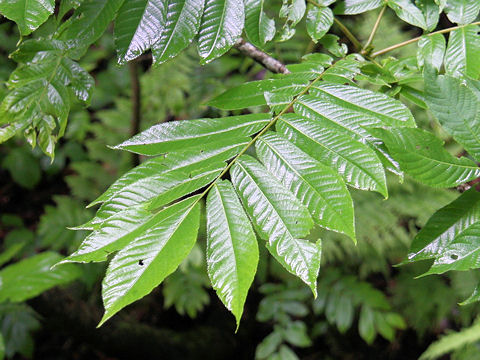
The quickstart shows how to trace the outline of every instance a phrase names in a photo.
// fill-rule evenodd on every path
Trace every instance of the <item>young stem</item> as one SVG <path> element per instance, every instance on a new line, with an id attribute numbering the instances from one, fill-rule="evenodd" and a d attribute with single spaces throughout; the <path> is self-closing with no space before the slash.
<path id="1" fill-rule="evenodd" d="M 367 54 L 368 50 L 372 43 L 379 27 L 380 22 L 384 14 L 386 9 L 386 5 L 384 6 L 383 6 L 377 18 L 373 28 L 369 37 L 361 52 L 362 56 L 363 55 Z"/>
<path id="2" fill-rule="evenodd" d="M 391 46 L 378 51 L 371 54 L 371 57 L 374 58 L 407 45 L 418 42 L 423 36 L 421 36 L 420 36 Z M 425 35 L 424 36 L 428 37 L 438 34 L 442 34 L 451 32 L 452 31 L 471 25 L 480 25 L 480 21 L 465 25 L 461 25 L 444 29 Z"/>
<path id="3" fill-rule="evenodd" d="M 335 23 L 346 37 L 350 40 L 358 52 L 359 50 L 363 48 L 360 42 L 355 36 L 338 18 L 334 17 L 334 21 Z M 307 0 L 307 2 L 319 8 L 324 8 L 324 6 L 322 6 L 315 1 L 313 0 Z"/>
<path id="4" fill-rule="evenodd" d="M 351 41 L 354 46 L 356 51 L 360 51 L 362 49 L 362 45 L 358 39 L 356 38 L 354 34 L 350 32 L 350 31 L 338 18 L 334 17 L 334 21 L 335 23 L 349 40 Z"/>
<path id="5" fill-rule="evenodd" d="M 206 196 L 211 189 L 229 170 L 233 165 L 256 141 L 276 123 L 278 119 L 288 111 L 296 102 L 298 98 L 308 92 L 311 87 L 318 81 L 322 78 L 325 72 L 323 72 L 318 76 L 309 84 L 284 107 L 277 115 L 273 117 L 271 121 L 257 134 L 253 137 L 237 155 L 226 166 L 223 170 L 209 185 L 201 194 L 197 201 L 192 204 L 192 207 L 196 205 L 200 199 Z"/>

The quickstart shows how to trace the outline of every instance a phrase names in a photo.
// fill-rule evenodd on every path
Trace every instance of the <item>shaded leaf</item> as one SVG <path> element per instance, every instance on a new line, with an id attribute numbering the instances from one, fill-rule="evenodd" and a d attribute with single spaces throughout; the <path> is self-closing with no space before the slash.
<path id="1" fill-rule="evenodd" d="M 472 161 L 466 158 L 457 158 L 448 153 L 443 147 L 443 142 L 432 134 L 422 129 L 400 128 L 386 130 L 377 128 L 369 131 L 374 135 L 383 140 L 393 158 L 399 162 L 401 169 L 418 181 L 433 187 L 454 187 L 480 176 L 480 168 Z"/>
<path id="2" fill-rule="evenodd" d="M 60 254 L 52 252 L 44 252 L 23 260 L 6 267 L 0 271 L 0 302 L 10 301 L 11 302 L 21 302 L 37 296 L 43 292 L 53 287 L 69 283 L 78 278 L 81 274 L 79 268 L 72 264 L 51 270 L 51 267 L 63 257 Z"/>

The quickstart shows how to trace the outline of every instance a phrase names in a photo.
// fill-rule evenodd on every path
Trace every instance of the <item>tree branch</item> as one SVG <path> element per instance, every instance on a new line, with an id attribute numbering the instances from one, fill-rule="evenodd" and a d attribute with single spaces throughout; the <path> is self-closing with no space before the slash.
<path id="1" fill-rule="evenodd" d="M 418 42 L 423 36 L 429 37 L 437 34 L 441 34 L 448 33 L 455 30 L 471 25 L 480 25 L 480 20 L 479 22 L 475 22 L 470 24 L 457 26 L 444 29 L 434 32 L 421 36 L 402 42 L 391 46 L 378 51 L 371 54 L 372 59 L 373 58 L 379 56 L 407 45 Z"/>
<path id="2" fill-rule="evenodd" d="M 290 72 L 283 63 L 257 48 L 252 44 L 241 38 L 236 42 L 237 43 L 233 46 L 243 54 L 251 58 L 257 62 L 270 71 L 276 73 L 288 74 Z"/>

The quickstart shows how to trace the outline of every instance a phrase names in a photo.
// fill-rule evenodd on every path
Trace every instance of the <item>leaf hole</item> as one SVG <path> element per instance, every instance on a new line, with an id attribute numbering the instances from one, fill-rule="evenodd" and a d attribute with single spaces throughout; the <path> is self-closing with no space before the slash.
<path id="1" fill-rule="evenodd" d="M 460 257 L 456 254 L 452 254 L 451 256 L 450 254 L 450 258 L 453 260 L 456 260 Z"/>
<path id="2" fill-rule="evenodd" d="M 144 264 L 143 260 L 141 258 L 138 262 L 139 267 L 140 266 L 143 266 Z"/>
<path id="3" fill-rule="evenodd" d="M 295 224 L 298 224 L 298 221 L 295 221 Z"/>
<path id="4" fill-rule="evenodd" d="M 203 153 L 204 151 L 205 150 L 200 150 L 200 153 Z"/>

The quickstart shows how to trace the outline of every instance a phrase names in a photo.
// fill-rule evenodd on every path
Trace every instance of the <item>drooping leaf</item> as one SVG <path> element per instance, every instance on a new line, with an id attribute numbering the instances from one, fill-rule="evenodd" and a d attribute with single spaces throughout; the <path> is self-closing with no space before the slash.
<path id="1" fill-rule="evenodd" d="M 459 79 L 445 75 L 443 76 L 437 76 L 433 70 L 426 69 L 424 73 L 425 81 L 425 100 L 429 108 L 445 130 L 449 133 L 476 159 L 480 161 L 480 102 L 472 91 Z"/>
<path id="2" fill-rule="evenodd" d="M 370 306 L 364 305 L 361 310 L 360 313 L 358 328 L 360 336 L 369 344 L 372 344 L 376 336 L 375 324 L 374 317 L 374 312 Z"/>
<path id="3" fill-rule="evenodd" d="M 446 43 L 445 38 L 442 34 L 434 34 L 436 35 L 422 37 L 418 43 L 417 61 L 419 66 L 423 66 L 424 64 L 428 64 L 434 68 L 439 71 L 443 64 L 446 47 Z"/>
<path id="4" fill-rule="evenodd" d="M 206 208 L 207 220 L 207 260 L 208 272 L 213 287 L 224 304 L 234 315 L 239 325 L 248 291 L 253 281 L 256 271 L 259 255 L 256 237 L 249 220 L 230 182 L 226 180 L 215 184 L 208 195 Z"/>
<path id="5" fill-rule="evenodd" d="M 24 0 L 0 0 L 0 13 L 7 18 L 16 22 L 20 30 L 20 32 L 23 36 L 28 35 L 35 30 L 46 21 L 53 12 L 55 7 L 55 0 L 38 0 L 34 1 Z"/>
<path id="6" fill-rule="evenodd" d="M 176 56 L 190 44 L 197 34 L 199 30 L 205 3 L 205 0 L 173 0 L 169 2 L 163 30 L 159 39 L 152 47 L 152 52 L 154 64 L 158 65 Z"/>
<path id="7" fill-rule="evenodd" d="M 253 44 L 261 48 L 269 41 L 272 40 L 275 34 L 275 24 L 274 20 L 268 17 L 264 11 L 264 0 L 245 0 L 245 31 L 248 38 Z"/>
<path id="8" fill-rule="evenodd" d="M 267 170 L 251 157 L 244 155 L 234 164 L 230 172 L 233 184 L 241 199 L 260 236 L 267 241 L 267 247 L 270 252 L 288 271 L 297 276 L 309 286 L 316 295 L 316 280 L 318 275 L 320 264 L 321 247 L 320 243 L 315 244 L 308 241 L 300 239 L 308 234 L 313 225 L 313 221 L 306 207 L 295 198 L 292 193 L 270 175 Z"/>
<path id="9" fill-rule="evenodd" d="M 334 10 L 336 14 L 347 15 L 353 15 L 376 9 L 382 5 L 382 0 L 341 0 L 337 5 Z"/>
<path id="10" fill-rule="evenodd" d="M 60 254 L 52 252 L 44 252 L 18 262 L 6 267 L 0 271 L 0 302 L 21 302 L 32 298 L 53 287 L 71 282 L 78 278 L 81 274 L 80 269 L 75 265 L 71 264 L 51 270 L 51 267 L 63 257 Z"/>
<path id="11" fill-rule="evenodd" d="M 387 197 L 387 193 L 385 175 L 381 162 L 373 150 L 365 144 L 352 140 L 352 138 L 344 134 L 336 132 L 333 128 L 325 128 L 316 122 L 293 114 L 283 115 L 277 124 L 277 131 L 283 134 L 309 155 L 324 164 L 336 170 L 345 180 L 350 185 L 359 189 L 376 191 Z"/>
<path id="12" fill-rule="evenodd" d="M 448 153 L 443 147 L 443 142 L 432 134 L 422 129 L 404 128 L 396 128 L 388 130 L 376 128 L 369 130 L 373 135 L 383 140 L 393 158 L 399 162 L 401 169 L 418 181 L 433 187 L 454 187 L 469 181 L 480 176 L 480 168 L 472 161 L 466 158 L 457 158 Z"/>
<path id="13" fill-rule="evenodd" d="M 158 219 L 154 226 L 148 228 L 133 241 L 117 253 L 111 261 L 102 284 L 102 295 L 105 309 L 105 313 L 98 326 L 100 326 L 116 313 L 126 306 L 148 294 L 179 266 L 189 253 L 196 241 L 199 224 L 199 196 L 194 196 L 169 207 L 157 214 Z"/>
<path id="14" fill-rule="evenodd" d="M 333 23 L 334 18 L 332 10 L 328 7 L 317 7 L 309 3 L 307 13 L 307 31 L 313 41 L 317 41 L 323 37 L 329 30 Z"/>
<path id="15" fill-rule="evenodd" d="M 408 23 L 419 27 L 426 30 L 428 27 L 424 16 L 420 9 L 413 4 L 410 0 L 388 0 L 387 5 L 393 10 L 394 10 L 398 17 L 404 21 Z"/>
<path id="16" fill-rule="evenodd" d="M 274 133 L 267 133 L 256 142 L 256 151 L 260 159 L 268 170 L 290 190 L 308 208 L 313 219 L 319 225 L 331 230 L 346 234 L 355 241 L 354 216 L 352 199 L 341 177 L 332 170 L 313 159 L 284 138 Z"/>
<path id="17" fill-rule="evenodd" d="M 119 10 L 115 22 L 115 44 L 117 49 L 119 62 L 121 64 L 134 59 L 153 46 L 159 39 L 165 25 L 168 2 L 160 0 L 129 0 L 124 2 Z"/>
<path id="18" fill-rule="evenodd" d="M 243 1 L 229 0 L 206 0 L 205 9 L 199 31 L 198 48 L 199 55 L 205 63 L 209 62 L 220 56 L 230 49 L 240 37 L 244 27 L 245 18 L 244 5 Z"/>
<path id="19" fill-rule="evenodd" d="M 226 137 L 235 138 L 251 135 L 259 131 L 270 121 L 270 114 L 259 113 L 261 114 L 253 114 L 212 119 L 202 119 L 183 121 L 168 122 L 153 126 L 143 132 L 116 146 L 115 149 L 121 149 L 145 155 L 157 155 L 171 151 L 208 143 L 208 142 L 221 140 Z"/>
<path id="20" fill-rule="evenodd" d="M 480 2 L 476 1 L 468 0 L 447 0 L 445 11 L 449 20 L 454 23 L 460 24 L 460 25 L 472 23 L 477 17 L 480 11 Z"/>
<path id="21" fill-rule="evenodd" d="M 479 37 L 480 26 L 468 25 L 455 30 L 450 33 L 448 44 L 445 56 L 445 69 L 447 74 L 456 77 L 463 77 L 465 74 L 475 79 L 479 78 L 480 73 L 480 61 L 478 60 L 480 57 L 480 35 Z"/>

